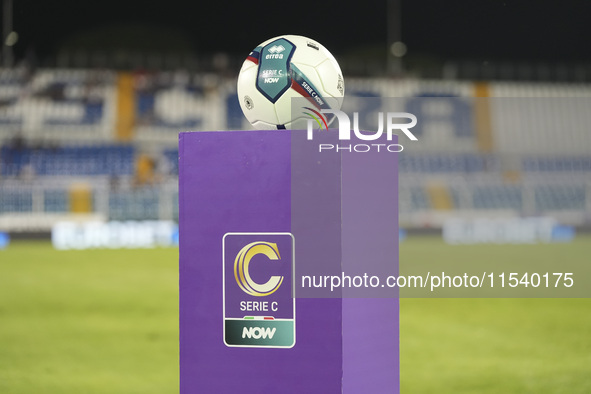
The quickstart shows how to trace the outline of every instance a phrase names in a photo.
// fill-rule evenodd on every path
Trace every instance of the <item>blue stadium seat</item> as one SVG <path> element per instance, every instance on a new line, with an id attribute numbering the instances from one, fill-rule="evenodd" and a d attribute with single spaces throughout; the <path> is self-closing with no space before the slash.
<path id="1" fill-rule="evenodd" d="M 30 190 L 6 190 L 0 187 L 0 213 L 15 212 L 19 213 L 24 212 L 31 212 L 33 207 L 33 201 L 32 194 Z"/>
<path id="2" fill-rule="evenodd" d="M 159 216 L 159 197 L 157 189 L 147 188 L 144 188 L 135 190 L 112 192 L 109 199 L 110 220 L 156 220 Z"/>
<path id="3" fill-rule="evenodd" d="M 561 210 L 585 210 L 585 187 L 582 185 L 541 185 L 536 187 L 535 194 L 536 207 L 538 211 Z"/>
<path id="4" fill-rule="evenodd" d="M 508 209 L 521 210 L 523 205 L 522 200 L 522 194 L 521 187 L 517 185 L 481 185 L 483 186 L 478 186 L 473 189 L 473 207 L 476 209 Z"/>
<path id="5" fill-rule="evenodd" d="M 44 211 L 48 213 L 64 213 L 69 211 L 69 198 L 68 193 L 66 189 L 57 189 L 53 190 L 46 190 L 44 193 Z"/>
<path id="6" fill-rule="evenodd" d="M 430 209 L 430 205 L 428 197 L 424 189 L 419 186 L 411 187 L 410 190 L 411 204 L 411 208 L 413 211 L 417 210 L 426 210 Z"/>
<path id="7" fill-rule="evenodd" d="M 59 175 L 63 176 L 82 175 L 88 176 L 101 175 L 133 175 L 135 149 L 131 146 L 112 146 L 106 145 L 93 147 L 89 146 L 34 149 L 30 148 L 19 150 L 3 147 L 0 153 L 0 164 L 3 176 L 18 176 L 25 165 L 31 164 L 36 175 L 43 176 L 52 176 Z"/>
<path id="8" fill-rule="evenodd" d="M 523 159 L 522 166 L 524 171 L 541 172 L 539 171 L 548 172 L 556 172 L 560 171 L 575 172 L 591 172 L 591 156 L 563 157 L 558 157 L 528 157 Z"/>
<path id="9" fill-rule="evenodd" d="M 495 160 L 487 155 L 469 154 L 426 154 L 402 153 L 399 157 L 399 168 L 401 173 L 469 173 L 485 171 L 489 168 L 494 168 L 491 164 Z"/>

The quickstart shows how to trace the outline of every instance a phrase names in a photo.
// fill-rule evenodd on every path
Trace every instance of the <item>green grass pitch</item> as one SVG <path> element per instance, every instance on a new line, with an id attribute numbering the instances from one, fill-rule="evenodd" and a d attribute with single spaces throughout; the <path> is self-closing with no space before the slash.
<path id="1" fill-rule="evenodd" d="M 65 251 L 54 251 L 49 243 L 15 243 L 0 253 L 0 394 L 53 394 L 178 393 L 178 251 L 173 249 Z"/>
<path id="2" fill-rule="evenodd" d="M 41 394 L 100 393 L 119 394 L 178 393 L 178 251 L 173 249 L 65 251 L 54 251 L 48 243 L 15 242 L 0 252 L 0 394 Z M 591 299 L 401 299 L 401 393 L 591 393 Z M 401 243 L 401 259 L 472 259 L 475 255 L 506 259 L 536 258 L 557 259 L 588 259 L 591 254 L 591 238 L 579 237 L 571 244 L 464 246 L 447 246 L 438 238 L 410 238 Z"/>
<path id="3" fill-rule="evenodd" d="M 541 394 L 548 393 L 591 393 L 591 299 L 485 299 L 401 299 L 400 327 L 401 333 L 401 393 L 521 393 Z M 583 265 L 591 264 L 591 237 L 577 237 L 573 243 L 526 245 L 480 245 L 448 246 L 439 238 L 414 238 L 401 243 L 400 258 L 414 260 L 434 260 L 459 261 L 468 263 L 477 259 L 490 261 L 489 266 L 494 267 L 494 261 L 521 261 L 525 259 L 543 262 L 554 262 L 558 268 L 563 261 L 577 262 Z"/>

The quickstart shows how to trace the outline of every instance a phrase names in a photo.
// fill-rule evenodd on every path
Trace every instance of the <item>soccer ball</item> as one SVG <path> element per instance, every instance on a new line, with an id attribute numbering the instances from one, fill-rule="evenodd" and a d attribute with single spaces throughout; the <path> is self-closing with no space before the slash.
<path id="1" fill-rule="evenodd" d="M 305 129 L 311 119 L 315 126 L 327 127 L 333 117 L 322 114 L 321 109 L 340 110 L 344 94 L 344 82 L 341 70 L 336 60 L 326 48 L 314 40 L 302 36 L 292 35 L 283 35 L 265 41 L 254 49 L 245 60 L 238 76 L 237 91 L 241 108 L 246 118 L 257 129 Z"/>

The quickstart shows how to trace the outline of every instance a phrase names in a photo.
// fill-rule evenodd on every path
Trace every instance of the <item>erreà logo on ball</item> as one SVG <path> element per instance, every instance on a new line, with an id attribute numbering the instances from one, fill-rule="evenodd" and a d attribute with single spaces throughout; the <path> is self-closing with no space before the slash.
<path id="1" fill-rule="evenodd" d="M 289 348 L 295 346 L 295 299 L 293 282 L 294 276 L 294 236 L 289 233 L 240 233 L 225 233 L 222 241 L 223 281 L 223 340 L 228 347 L 256 347 Z"/>

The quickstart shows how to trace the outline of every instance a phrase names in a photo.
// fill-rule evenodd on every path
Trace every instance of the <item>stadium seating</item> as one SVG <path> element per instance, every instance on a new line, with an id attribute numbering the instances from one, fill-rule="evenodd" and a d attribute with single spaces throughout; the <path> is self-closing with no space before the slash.
<path id="1" fill-rule="evenodd" d="M 535 172 L 539 171 L 558 172 L 591 172 L 591 156 L 577 156 L 573 157 L 561 156 L 545 156 L 541 157 L 524 157 L 522 166 L 524 171 L 528 171 Z"/>
<path id="2" fill-rule="evenodd" d="M 40 70 L 30 76 L 19 69 L 0 69 L 0 213 L 67 213 L 73 210 L 72 186 L 82 180 L 86 183 L 86 207 L 113 220 L 177 219 L 178 131 L 222 130 L 247 128 L 235 90 L 235 81 L 208 74 L 166 73 L 128 73 L 127 107 L 123 108 L 117 98 L 121 94 L 116 71 Z M 401 214 L 441 211 L 506 211 L 527 215 L 573 211 L 588 218 L 591 205 L 591 156 L 587 121 L 573 116 L 565 108 L 586 107 L 582 103 L 560 102 L 564 119 L 542 119 L 554 102 L 529 100 L 522 108 L 511 102 L 492 102 L 489 113 L 494 143 L 491 149 L 484 149 L 478 138 L 473 97 L 476 85 L 467 81 L 441 81 L 354 79 L 348 81 L 348 103 L 354 107 L 367 98 L 396 97 L 402 108 L 419 113 L 422 124 L 416 129 L 422 143 L 406 145 L 399 157 Z M 490 97 L 591 97 L 590 86 L 514 83 L 492 83 Z M 568 125 L 571 136 L 555 135 L 552 122 Z M 139 163 L 150 163 L 151 173 L 137 182 Z M 123 117 L 132 125 L 128 136 L 118 133 Z M 525 128 L 524 113 L 536 118 Z M 513 140 L 514 130 L 523 131 L 520 139 Z M 541 132 L 544 138 L 534 138 Z"/>
<path id="3" fill-rule="evenodd" d="M 49 213 L 64 213 L 69 212 L 69 197 L 66 189 L 50 189 L 44 191 L 44 204 L 43 211 Z"/>
<path id="4" fill-rule="evenodd" d="M 495 158 L 489 155 L 467 154 L 441 154 L 437 153 L 425 154 L 408 154 L 404 153 L 399 156 L 399 170 L 404 173 L 465 173 L 482 172 L 495 167 Z"/>
<path id="5" fill-rule="evenodd" d="M 157 189 L 151 188 L 143 188 L 138 190 L 121 191 L 111 192 L 109 198 L 109 218 L 112 220 L 155 220 L 159 218 L 159 193 Z"/>
<path id="6" fill-rule="evenodd" d="M 472 192 L 473 198 L 472 204 L 475 209 L 512 209 L 517 211 L 521 210 L 523 205 L 522 200 L 522 191 L 519 186 L 505 185 L 501 185 L 499 186 L 479 186 L 474 188 Z"/>
<path id="7" fill-rule="evenodd" d="M 535 190 L 535 196 L 536 208 L 540 211 L 573 210 L 584 211 L 585 209 L 586 193 L 585 186 L 581 184 L 567 185 L 555 185 L 547 184 L 537 186 Z"/>
<path id="8" fill-rule="evenodd" d="M 103 175 L 132 175 L 134 166 L 134 146 L 123 146 L 110 145 L 106 146 L 70 146 L 50 148 L 14 148 L 5 146 L 0 149 L 0 163 L 2 176 L 9 177 L 16 177 L 20 175 L 25 167 L 30 167 L 36 176 L 71 176 L 84 175 L 88 176 Z"/>
<path id="9" fill-rule="evenodd" d="M 0 186 L 0 213 L 10 213 L 8 212 L 25 213 L 33 211 L 33 194 L 29 190 L 9 189 Z"/>

